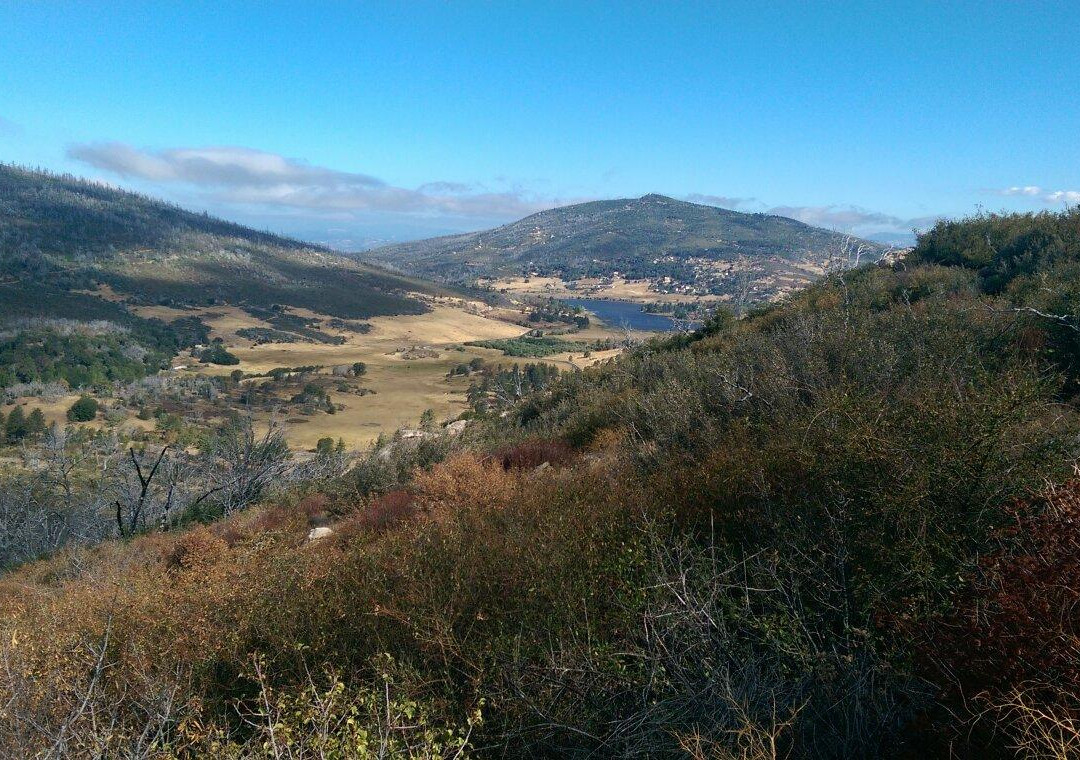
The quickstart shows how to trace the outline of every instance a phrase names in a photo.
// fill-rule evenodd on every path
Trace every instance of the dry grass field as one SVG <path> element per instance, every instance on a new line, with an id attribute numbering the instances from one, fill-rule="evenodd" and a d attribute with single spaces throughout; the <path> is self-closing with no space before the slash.
<path id="1" fill-rule="evenodd" d="M 557 298 L 600 298 L 643 303 L 650 302 L 654 303 L 683 302 L 689 300 L 712 301 L 722 300 L 717 296 L 690 296 L 683 294 L 673 294 L 661 293 L 650 290 L 650 280 L 629 280 L 622 278 L 615 278 L 608 283 L 596 278 L 584 278 L 573 282 L 574 288 L 568 288 L 569 283 L 558 277 L 515 277 L 485 281 L 497 291 L 503 291 L 512 296 L 549 296 Z"/>
<path id="2" fill-rule="evenodd" d="M 433 409 L 438 419 L 455 418 L 465 407 L 464 392 L 469 382 L 463 378 L 448 382 L 446 375 L 453 366 L 477 356 L 490 360 L 500 355 L 499 351 L 460 346 L 466 341 L 515 337 L 526 331 L 522 327 L 474 314 L 449 303 L 435 302 L 430 313 L 397 317 L 378 317 L 367 320 L 373 329 L 367 334 L 328 330 L 330 334 L 341 334 L 347 341 L 339 346 L 320 343 L 274 343 L 257 345 L 236 335 L 238 328 L 269 326 L 236 307 L 215 307 L 186 313 L 199 313 L 211 328 L 213 337 L 220 337 L 241 362 L 238 366 L 190 365 L 188 371 L 227 375 L 237 368 L 248 373 L 263 373 L 278 367 L 350 365 L 358 361 L 367 364 L 366 376 L 346 380 L 351 388 L 362 387 L 375 392 L 365 396 L 331 391 L 330 399 L 347 407 L 333 415 L 323 413 L 284 420 L 286 435 L 293 447 L 312 448 L 321 437 L 342 438 L 350 449 L 366 446 L 381 433 L 416 424 L 425 409 Z M 405 359 L 401 352 L 418 346 L 437 352 L 437 358 Z M 295 308 L 292 313 L 307 317 L 326 318 L 308 311 Z"/>
<path id="3" fill-rule="evenodd" d="M 0 405 L 0 409 L 6 417 L 16 406 L 22 406 L 24 413 L 28 414 L 34 409 L 40 409 L 45 417 L 46 424 L 56 423 L 61 427 L 68 423 L 67 418 L 67 411 L 80 396 L 72 394 L 56 398 L 45 399 L 37 397 L 25 397 L 17 399 L 15 403 Z M 151 420 L 140 420 L 130 414 L 119 426 L 124 429 L 133 429 L 145 430 L 154 429 L 155 423 Z M 100 416 L 92 422 L 80 424 L 97 429 L 105 427 L 105 420 Z"/>
<path id="4" fill-rule="evenodd" d="M 582 368 L 616 355 L 618 350 L 594 351 L 586 359 L 581 352 L 569 352 L 536 359 L 506 357 L 498 350 L 463 345 L 471 341 L 512 338 L 528 332 L 526 328 L 509 320 L 521 314 L 510 308 L 491 308 L 478 302 L 428 298 L 431 309 L 427 314 L 367 319 L 372 329 L 366 334 L 323 328 L 328 335 L 341 335 L 346 341 L 339 345 L 311 342 L 257 344 L 236 334 L 239 329 L 272 326 L 238 307 L 225 305 L 183 310 L 164 306 L 132 306 L 137 315 L 170 321 L 182 317 L 199 316 L 211 329 L 211 338 L 220 338 L 231 353 L 240 358 L 240 365 L 224 366 L 201 364 L 185 353 L 175 357 L 173 364 L 180 372 L 227 375 L 238 369 L 250 374 L 261 374 L 278 367 L 323 366 L 328 374 L 335 365 L 367 364 L 364 377 L 342 379 L 349 391 L 329 390 L 330 401 L 345 407 L 334 414 L 291 415 L 279 420 L 292 447 L 311 450 L 322 437 L 341 438 L 350 450 L 365 448 L 382 433 L 417 424 L 425 409 L 432 409 L 439 420 L 453 419 L 466 408 L 465 393 L 471 380 L 463 376 L 447 377 L 452 368 L 477 356 L 490 363 L 543 362 L 568 370 Z M 26 398 L 17 400 L 27 410 L 40 406 L 48 422 L 66 423 L 66 411 L 78 397 L 73 395 L 53 400 Z M 589 329 L 564 336 L 569 341 L 594 341 L 619 334 L 596 322 Z M 119 427 L 151 429 L 155 424 L 130 415 Z M 289 309 L 292 314 L 325 321 L 328 317 L 302 309 Z M 409 349 L 419 349 L 427 358 L 405 358 Z M 257 413 L 256 420 L 265 426 L 270 420 L 269 413 Z M 98 428 L 106 425 L 101 417 L 88 425 Z M 372 392 L 362 396 L 354 391 L 361 388 Z"/>
<path id="5" fill-rule="evenodd" d="M 451 419 L 466 408 L 464 393 L 470 381 L 463 377 L 448 379 L 447 375 L 452 368 L 477 356 L 493 363 L 504 359 L 500 351 L 463 345 L 470 341 L 516 337 L 527 331 L 519 325 L 468 312 L 455 304 L 436 302 L 428 314 L 398 317 L 379 317 L 367 320 L 373 326 L 369 334 L 343 333 L 345 344 L 300 343 L 255 345 L 235 335 L 238 328 L 266 325 L 234 306 L 196 310 L 211 327 L 213 337 L 220 337 L 241 362 L 238 366 L 199 365 L 186 371 L 227 374 L 237 369 L 250 373 L 262 373 L 277 367 L 317 365 L 328 367 L 363 362 L 368 366 L 365 377 L 347 380 L 350 386 L 367 388 L 375 392 L 366 396 L 331 391 L 330 399 L 347 407 L 333 415 L 322 413 L 283 420 L 289 443 L 299 448 L 312 448 L 321 437 L 342 438 L 350 449 L 366 446 L 381 433 L 416 424 L 425 409 L 433 409 L 438 420 Z M 580 368 L 615 355 L 618 351 L 601 351 L 584 358 L 580 352 L 553 355 L 540 360 L 567 369 Z M 591 340 L 612 334 L 598 326 L 583 333 L 566 336 L 570 340 Z M 433 358 L 404 358 L 401 353 L 416 346 L 437 353 Z M 317 318 L 321 315 L 294 309 L 293 313 Z"/>
<path id="6" fill-rule="evenodd" d="M 268 344 L 252 347 L 239 345 L 245 342 L 224 336 L 241 363 L 238 368 L 248 372 L 264 372 L 280 366 L 323 365 L 329 367 L 361 361 L 367 365 L 366 376 L 348 382 L 375 392 L 362 397 L 349 393 L 331 392 L 331 400 L 347 407 L 335 414 L 319 414 L 284 422 L 288 439 L 295 447 L 312 448 L 321 437 L 342 438 L 350 449 L 366 446 L 382 433 L 417 424 L 422 411 L 431 408 L 439 420 L 452 419 L 466 408 L 464 395 L 470 381 L 463 377 L 448 379 L 447 374 L 455 366 L 477 356 L 493 363 L 504 359 L 500 351 L 463 345 L 469 341 L 516 337 L 527 331 L 521 326 L 473 314 L 451 306 L 439 304 L 428 314 L 403 317 L 383 317 L 371 319 L 372 331 L 366 335 L 347 334 L 347 343 L 337 346 L 322 344 Z M 584 359 L 581 353 L 556 354 L 541 360 L 568 369 L 583 367 L 614 355 L 619 351 L 603 351 Z M 438 353 L 437 358 L 405 359 L 400 353 L 414 346 L 428 348 Z M 231 319 L 227 317 L 212 323 L 215 332 L 222 332 Z M 216 367 L 212 371 L 227 373 L 238 367 Z M 580 339 L 580 335 L 566 336 L 572 340 Z"/>

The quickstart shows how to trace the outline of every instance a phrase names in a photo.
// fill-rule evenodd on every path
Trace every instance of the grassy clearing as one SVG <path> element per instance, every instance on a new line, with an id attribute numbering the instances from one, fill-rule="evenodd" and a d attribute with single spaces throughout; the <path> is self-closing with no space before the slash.
<path id="1" fill-rule="evenodd" d="M 487 281 L 489 285 L 498 291 L 503 291 L 514 296 L 540 296 L 560 298 L 600 298 L 638 302 L 681 302 L 688 298 L 687 294 L 670 293 L 659 293 L 650 289 L 651 280 L 630 280 L 623 278 L 615 278 L 609 281 L 593 278 L 585 278 L 568 282 L 558 277 L 510 277 Z M 721 301 L 720 297 L 711 295 L 693 297 L 702 301 Z"/>
<path id="2" fill-rule="evenodd" d="M 368 366 L 364 377 L 345 380 L 351 388 L 363 387 L 375 392 L 365 396 L 331 391 L 331 400 L 347 407 L 335 414 L 318 414 L 303 418 L 303 422 L 285 422 L 286 434 L 291 446 L 312 449 L 321 437 L 342 438 L 349 448 L 363 448 L 382 433 L 416 423 L 425 409 L 433 409 L 438 419 L 453 418 L 467 407 L 463 396 L 469 382 L 462 378 L 447 380 L 447 374 L 453 366 L 477 356 L 490 361 L 502 355 L 495 350 L 462 346 L 466 341 L 516 337 L 525 331 L 522 327 L 471 313 L 448 303 L 436 303 L 428 314 L 371 318 L 372 330 L 366 334 L 336 331 L 347 338 L 342 345 L 296 343 L 254 345 L 236 336 L 235 330 L 264 324 L 243 311 L 229 307 L 214 310 L 222 316 L 206 319 L 215 336 L 220 336 L 242 362 L 236 367 L 200 367 L 198 371 L 224 375 L 237 368 L 249 373 L 262 373 L 281 366 L 321 365 L 326 367 L 363 362 Z M 438 358 L 406 360 L 397 353 L 414 345 L 430 347 L 438 353 Z M 298 309 L 295 313 L 316 318 L 324 315 Z"/>
<path id="3" fill-rule="evenodd" d="M 475 341 L 504 341 L 519 338 L 527 328 L 507 321 L 508 310 L 489 309 L 486 315 L 474 313 L 481 306 L 450 299 L 435 299 L 425 314 L 370 319 L 372 330 L 365 334 L 329 328 L 327 315 L 298 307 L 289 312 L 308 319 L 322 319 L 326 335 L 341 335 L 346 341 L 338 346 L 324 343 L 275 343 L 258 345 L 236 333 L 244 329 L 271 327 L 268 323 L 235 306 L 221 305 L 185 309 L 156 305 L 131 308 L 141 318 L 173 319 L 197 316 L 210 327 L 211 339 L 220 339 L 241 364 L 227 366 L 205 365 L 182 352 L 172 364 L 191 374 L 227 375 L 238 369 L 248 374 L 261 374 L 278 367 L 323 366 L 328 373 L 333 366 L 365 362 L 368 371 L 362 378 L 342 378 L 349 391 L 330 390 L 331 402 L 346 406 L 335 414 L 289 415 L 283 421 L 288 442 L 296 449 L 313 449 L 321 437 L 341 438 L 350 449 L 363 449 L 381 434 L 405 426 L 415 426 L 424 410 L 433 409 L 437 419 L 452 419 L 466 409 L 465 393 L 470 381 L 463 377 L 447 378 L 451 368 L 477 357 L 491 363 L 522 361 L 521 357 L 507 356 L 495 348 L 465 344 Z M 580 333 L 552 339 L 552 353 L 533 359 L 567 370 L 584 368 L 618 354 L 617 350 L 593 352 L 586 358 L 576 340 L 609 337 L 614 333 L 597 324 Z M 73 395 L 53 402 L 28 397 L 18 401 L 28 409 L 41 406 L 48 422 L 64 423 L 66 410 L 77 397 Z M 404 359 L 400 352 L 415 346 L 431 349 L 437 358 Z M 153 430 L 154 421 L 140 421 L 131 416 L 120 425 Z M 270 414 L 258 413 L 255 420 L 263 427 L 270 422 Z M 360 397 L 355 391 L 361 387 L 375 392 Z M 88 424 L 96 429 L 104 426 L 103 419 Z M 557 350 L 565 339 L 570 350 Z"/>
<path id="4" fill-rule="evenodd" d="M 67 418 L 67 411 L 79 398 L 80 394 L 70 394 L 58 398 L 44 399 L 37 397 L 23 397 L 10 404 L 0 404 L 0 409 L 6 417 L 17 406 L 21 406 L 24 412 L 28 413 L 35 409 L 41 409 L 47 425 L 55 423 L 61 427 L 70 423 Z M 141 420 L 133 416 L 129 416 L 118 427 L 123 430 L 152 430 L 156 425 L 153 420 Z M 99 414 L 95 420 L 78 424 L 97 430 L 104 428 L 106 424 L 103 415 Z"/>
<path id="5" fill-rule="evenodd" d="M 331 392 L 331 401 L 347 406 L 343 411 L 306 417 L 303 423 L 286 423 L 286 435 L 291 445 L 310 449 L 322 437 L 342 438 L 350 448 L 365 447 L 381 433 L 416 424 L 424 410 L 433 409 L 438 420 L 453 418 L 466 409 L 464 394 L 470 382 L 465 378 L 446 378 L 452 368 L 477 356 L 489 362 L 514 361 L 497 349 L 465 345 L 468 341 L 513 339 L 525 332 L 521 326 L 470 313 L 454 305 L 438 302 L 428 314 L 398 317 L 381 317 L 370 320 L 373 327 L 369 334 L 341 333 L 348 337 L 343 345 L 307 344 L 268 344 L 252 347 L 229 333 L 253 318 L 232 313 L 217 320 L 207 320 L 217 334 L 221 334 L 241 361 L 239 368 L 246 372 L 265 372 L 279 366 L 322 365 L 328 367 L 362 361 L 368 366 L 365 377 L 348 381 L 350 386 L 368 388 L 376 393 L 362 397 L 349 393 Z M 561 351 L 538 359 L 566 370 L 586 367 L 616 355 L 618 350 L 594 352 L 587 359 L 576 349 L 571 351 Z M 438 358 L 404 360 L 397 351 L 416 345 L 430 347 L 438 352 Z M 200 369 L 225 375 L 235 367 L 204 368 Z M 319 316 L 299 309 L 303 315 Z"/>

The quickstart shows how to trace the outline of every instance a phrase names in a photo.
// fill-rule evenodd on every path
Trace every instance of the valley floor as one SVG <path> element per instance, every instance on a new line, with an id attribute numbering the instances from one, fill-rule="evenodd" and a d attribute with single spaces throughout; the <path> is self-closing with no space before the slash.
<path id="1" fill-rule="evenodd" d="M 258 343 L 236 334 L 246 328 L 273 328 L 269 324 L 234 306 L 217 306 L 182 310 L 163 306 L 131 307 L 139 316 L 167 320 L 197 316 L 211 328 L 211 339 L 219 339 L 241 362 L 237 365 L 202 364 L 186 353 L 175 357 L 170 375 L 229 375 L 237 369 L 250 376 L 281 367 L 321 366 L 321 374 L 330 374 L 333 367 L 363 362 L 368 369 L 362 377 L 335 378 L 338 386 L 327 392 L 331 403 L 345 407 L 333 413 L 290 414 L 283 418 L 266 411 L 255 411 L 255 420 L 265 426 L 273 418 L 284 426 L 287 441 L 296 449 L 313 449 L 321 438 L 341 439 L 349 450 L 363 449 L 381 434 L 416 425 L 422 413 L 431 408 L 437 420 L 453 419 L 467 408 L 465 395 L 471 381 L 467 376 L 449 376 L 451 368 L 477 357 L 490 363 L 543 362 L 565 369 L 581 368 L 617 355 L 618 350 L 560 353 L 537 359 L 505 357 L 500 350 L 464 345 L 472 341 L 513 338 L 525 334 L 529 329 L 509 320 L 523 315 L 512 308 L 493 308 L 481 303 L 445 298 L 427 300 L 432 309 L 424 314 L 365 319 L 372 329 L 366 333 L 327 329 L 327 334 L 343 336 L 344 342 L 337 345 L 322 342 Z M 54 398 L 24 397 L 0 407 L 6 415 L 16 405 L 42 409 L 48 423 L 65 424 L 65 413 L 78 396 Z M 596 322 L 586 330 L 564 336 L 568 341 L 595 341 L 622 335 Z M 113 424 L 122 429 L 153 430 L 155 422 L 130 416 Z M 327 321 L 330 317 L 302 309 L 290 309 L 290 314 Z M 102 428 L 107 423 L 99 417 L 91 426 Z"/>

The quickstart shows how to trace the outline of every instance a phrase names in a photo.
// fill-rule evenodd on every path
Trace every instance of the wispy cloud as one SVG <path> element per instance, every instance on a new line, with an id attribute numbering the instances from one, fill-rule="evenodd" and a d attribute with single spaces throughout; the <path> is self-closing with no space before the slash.
<path id="1" fill-rule="evenodd" d="M 923 229 L 933 225 L 939 217 L 929 216 L 907 218 L 881 212 L 867 210 L 856 206 L 844 205 L 827 205 L 825 206 L 778 206 L 768 209 L 767 213 L 788 217 L 809 224 L 847 232 L 857 233 L 870 229 L 881 231 L 887 230 L 909 232 L 914 229 Z"/>
<path id="2" fill-rule="evenodd" d="M 706 205 L 711 205 L 734 210 L 756 202 L 757 199 L 752 197 L 741 197 L 725 196 L 697 193 L 693 193 L 685 196 L 685 199 L 691 202 Z"/>
<path id="3" fill-rule="evenodd" d="M 999 194 L 1007 196 L 1038 196 L 1043 192 L 1039 186 L 1014 186 L 997 191 L 999 192 Z"/>
<path id="4" fill-rule="evenodd" d="M 1043 198 L 1049 203 L 1059 203 L 1076 204 L 1080 203 L 1080 191 L 1072 190 L 1060 190 L 1046 193 Z"/>
<path id="5" fill-rule="evenodd" d="M 1036 198 L 1047 204 L 1080 204 L 1080 190 L 1048 190 L 1039 186 L 1030 185 L 1026 186 L 1016 186 L 990 191 L 998 195 L 1005 196 L 1022 196 Z"/>
<path id="6" fill-rule="evenodd" d="M 686 196 L 688 201 L 748 212 L 764 213 L 791 218 L 812 225 L 879 240 L 908 243 L 913 240 L 912 231 L 925 229 L 933 225 L 939 217 L 927 216 L 910 218 L 869 210 L 853 205 L 836 204 L 811 206 L 780 205 L 771 207 L 752 197 L 739 197 L 694 193 Z"/>
<path id="7" fill-rule="evenodd" d="M 394 186 L 371 175 L 316 166 L 300 160 L 246 147 L 223 146 L 152 151 L 139 149 L 123 143 L 109 142 L 72 145 L 68 150 L 69 157 L 99 169 L 127 178 L 159 183 L 178 183 L 194 188 L 209 201 L 321 212 L 347 212 L 370 211 L 417 215 L 441 215 L 490 218 L 515 218 L 552 206 L 518 191 L 493 191 L 460 182 L 434 181 L 413 189 Z"/>

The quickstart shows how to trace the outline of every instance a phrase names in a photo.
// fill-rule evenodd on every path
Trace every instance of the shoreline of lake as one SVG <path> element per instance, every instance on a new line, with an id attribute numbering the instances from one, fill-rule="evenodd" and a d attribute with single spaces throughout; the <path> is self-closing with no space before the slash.
<path id="1" fill-rule="evenodd" d="M 611 299 L 589 298 L 591 299 L 563 298 L 565 303 L 582 308 L 610 327 L 616 328 L 627 326 L 633 330 L 652 332 L 672 332 L 675 328 L 675 322 L 671 316 L 643 311 L 641 303 Z"/>

